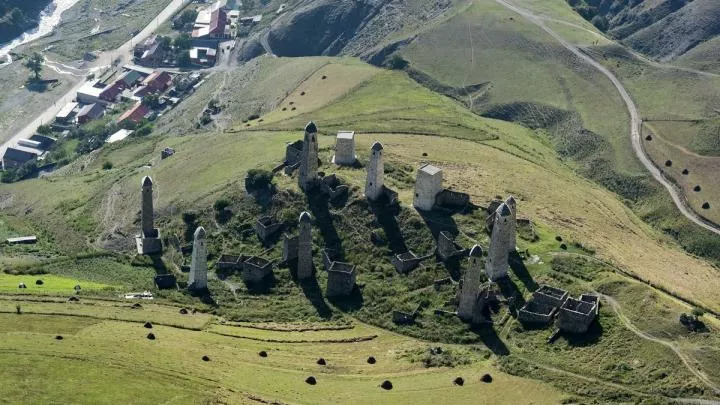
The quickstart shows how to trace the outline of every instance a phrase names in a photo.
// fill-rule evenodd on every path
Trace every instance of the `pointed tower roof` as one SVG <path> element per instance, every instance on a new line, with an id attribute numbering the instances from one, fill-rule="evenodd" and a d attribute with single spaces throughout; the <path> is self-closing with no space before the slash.
<path id="1" fill-rule="evenodd" d="M 317 129 L 316 124 L 312 121 L 311 121 L 306 125 L 305 130 L 305 132 L 310 133 L 317 133 Z"/>
<path id="2" fill-rule="evenodd" d="M 377 141 L 372 145 L 371 149 L 375 151 L 379 151 L 384 149 L 383 148 L 382 144 L 378 141 Z"/>
<path id="3" fill-rule="evenodd" d="M 469 253 L 469 256 L 472 257 L 481 257 L 483 254 L 482 248 L 478 245 L 477 244 L 473 246 Z"/>
<path id="4" fill-rule="evenodd" d="M 502 203 L 498 208 L 496 212 L 497 213 L 502 217 L 505 217 L 513 215 L 510 209 L 506 203 Z"/>
<path id="5" fill-rule="evenodd" d="M 201 226 L 199 227 L 198 227 L 194 233 L 194 239 L 205 239 L 206 235 L 206 233 L 205 229 Z"/>
<path id="6" fill-rule="evenodd" d="M 516 201 L 514 197 L 515 196 L 510 195 L 506 200 L 505 203 L 508 205 L 516 205 Z"/>
<path id="7" fill-rule="evenodd" d="M 150 176 L 144 176 L 142 180 L 142 187 L 152 187 L 153 183 L 153 182 Z"/>
<path id="8" fill-rule="evenodd" d="M 305 222 L 307 223 L 311 222 L 312 218 L 310 214 L 306 211 L 305 211 L 303 212 L 302 212 L 299 218 L 299 222 L 301 223 Z"/>

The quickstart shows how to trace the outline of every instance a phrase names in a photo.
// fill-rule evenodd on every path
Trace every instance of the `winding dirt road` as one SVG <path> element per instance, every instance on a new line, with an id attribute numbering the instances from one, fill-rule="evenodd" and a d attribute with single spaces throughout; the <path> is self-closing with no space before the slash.
<path id="1" fill-rule="evenodd" d="M 541 28 L 568 50 L 583 61 L 597 69 L 607 77 L 617 89 L 627 108 L 631 119 L 631 127 L 630 131 L 632 147 L 637 157 L 653 178 L 665 187 L 679 210 L 685 217 L 703 228 L 720 236 L 720 228 L 700 217 L 687 203 L 682 192 L 663 176 L 661 172 L 653 163 L 644 150 L 640 133 L 642 122 L 638 109 L 629 93 L 618 78 L 607 68 L 584 53 L 577 47 L 566 40 L 546 25 L 542 17 L 511 3 L 506 0 L 494 0 L 499 4 L 511 10 Z"/>

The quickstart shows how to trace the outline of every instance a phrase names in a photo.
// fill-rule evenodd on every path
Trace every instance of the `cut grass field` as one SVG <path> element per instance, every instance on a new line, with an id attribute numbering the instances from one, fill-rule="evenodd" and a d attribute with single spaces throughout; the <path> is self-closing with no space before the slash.
<path id="1" fill-rule="evenodd" d="M 702 216 L 716 223 L 720 223 L 720 182 L 718 182 L 717 174 L 720 169 L 720 157 L 698 155 L 684 148 L 678 146 L 666 140 L 663 136 L 665 132 L 657 131 L 655 123 L 646 123 L 647 133 L 652 135 L 652 141 L 644 140 L 644 146 L 654 163 L 682 189 L 692 208 Z M 671 166 L 667 166 L 666 161 L 671 161 Z M 706 208 L 702 207 L 706 203 L 710 205 Z M 697 185 L 701 188 L 696 191 Z"/>
<path id="2" fill-rule="evenodd" d="M 142 321 L 130 322 L 70 316 L 52 317 L 28 314 L 0 314 L 4 326 L 0 346 L 0 377 L 7 382 L 0 391 L 8 402 L 51 402 L 64 401 L 84 403 L 198 403 L 204 402 L 253 403 L 259 399 L 302 404 L 373 403 L 408 403 L 428 404 L 440 402 L 449 396 L 460 402 L 482 399 L 482 403 L 515 404 L 524 403 L 549 404 L 559 402 L 564 396 L 559 391 L 528 379 L 509 376 L 493 368 L 489 361 L 479 361 L 471 365 L 457 368 L 426 369 L 420 364 L 398 359 L 401 354 L 413 349 L 427 350 L 427 344 L 359 324 L 349 331 L 323 332 L 330 337 L 335 333 L 379 336 L 374 340 L 356 343 L 284 343 L 234 338 L 211 333 L 156 325 L 150 330 L 143 328 Z M 252 331 L 267 340 L 283 340 L 288 332 Z M 154 316 L 146 306 L 143 310 L 125 309 L 128 313 Z M 387 392 L 378 386 L 386 379 L 392 381 L 393 389 Z M 479 378 L 487 372 L 493 376 L 493 383 L 482 383 Z M 465 381 L 463 386 L 455 386 L 452 380 L 461 375 Z M 317 379 L 317 385 L 306 384 L 303 380 L 312 375 Z M 327 366 L 316 365 L 316 360 L 321 357 L 326 360 Z M 365 361 L 372 355 L 378 361 L 372 366 Z M 66 307 L 74 304 L 56 303 L 47 307 Z M 155 333 L 156 340 L 147 340 L 146 334 Z M 259 351 L 267 351 L 268 357 L 258 357 Z M 201 356 L 208 356 L 210 361 L 204 363 Z M 242 327 L 229 327 L 244 333 Z M 64 340 L 54 339 L 60 333 Z M 47 367 L 35 367 L 39 362 Z"/>
<path id="3" fill-rule="evenodd" d="M 79 284 L 83 290 L 100 290 L 112 287 L 105 284 L 96 283 L 47 274 L 37 275 L 18 275 L 0 274 L 0 293 L 6 293 L 11 292 L 27 294 L 71 294 L 75 293 L 74 287 Z M 24 283 L 27 288 L 23 289 L 18 288 L 19 283 Z M 39 285 L 35 283 L 40 279 L 43 283 Z"/>

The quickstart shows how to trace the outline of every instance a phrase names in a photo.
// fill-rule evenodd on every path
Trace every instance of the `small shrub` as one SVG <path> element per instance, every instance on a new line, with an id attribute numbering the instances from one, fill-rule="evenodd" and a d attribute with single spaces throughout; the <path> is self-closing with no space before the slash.
<path id="1" fill-rule="evenodd" d="M 102 167 L 103 170 L 109 170 L 113 168 L 113 163 L 108 161 L 104 161 L 106 162 L 103 162 Z"/>
<path id="2" fill-rule="evenodd" d="M 692 315 L 696 316 L 697 317 L 701 317 L 705 314 L 705 310 L 701 308 L 697 307 L 696 307 L 692 309 Z"/>
<path id="3" fill-rule="evenodd" d="M 231 205 L 231 202 L 226 198 L 221 198 L 217 200 L 216 200 L 213 206 L 213 207 L 216 211 L 220 212 L 224 210 Z"/>
<path id="4" fill-rule="evenodd" d="M 257 190 L 265 188 L 269 186 L 272 182 L 273 177 L 273 173 L 267 170 L 257 169 L 252 169 L 248 171 L 245 183 L 247 190 Z"/>
<path id="5" fill-rule="evenodd" d="M 187 211 L 182 214 L 182 218 L 185 223 L 188 224 L 194 224 L 196 221 L 198 216 L 196 212 L 192 211 Z"/>

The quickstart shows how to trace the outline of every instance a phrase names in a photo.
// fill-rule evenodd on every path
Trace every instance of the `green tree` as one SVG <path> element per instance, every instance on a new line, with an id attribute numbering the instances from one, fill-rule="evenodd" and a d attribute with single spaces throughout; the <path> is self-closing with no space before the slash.
<path id="1" fill-rule="evenodd" d="M 191 48 L 192 41 L 190 35 L 186 34 L 188 33 L 183 33 L 174 39 L 173 43 L 174 47 L 178 50 L 187 50 Z"/>
<path id="2" fill-rule="evenodd" d="M 183 51 L 178 54 L 177 58 L 177 62 L 178 66 L 182 67 L 186 67 L 190 66 L 191 63 L 191 59 L 188 51 Z"/>
<path id="3" fill-rule="evenodd" d="M 156 94 L 148 94 L 142 98 L 142 104 L 147 107 L 153 109 L 154 109 L 158 108 L 160 104 L 159 101 L 159 96 Z"/>
<path id="4" fill-rule="evenodd" d="M 195 21 L 197 17 L 198 13 L 196 10 L 188 9 L 184 11 L 183 12 L 180 17 L 180 21 L 184 24 L 191 23 Z"/>
<path id="5" fill-rule="evenodd" d="M 32 80 L 36 81 L 40 81 L 40 74 L 43 68 L 43 64 L 44 60 L 43 56 L 39 53 L 35 52 L 33 55 L 28 58 L 24 65 L 27 68 L 32 72 L 34 76 L 33 76 Z"/>

